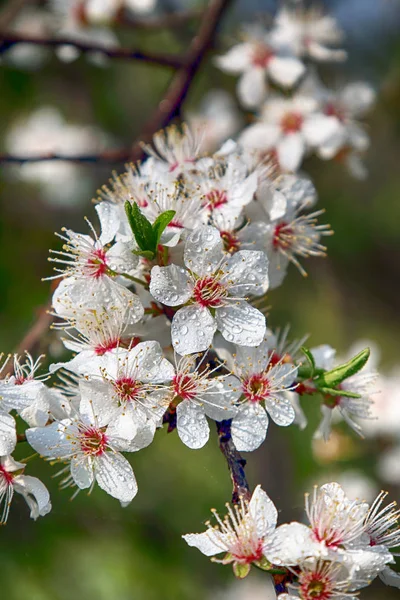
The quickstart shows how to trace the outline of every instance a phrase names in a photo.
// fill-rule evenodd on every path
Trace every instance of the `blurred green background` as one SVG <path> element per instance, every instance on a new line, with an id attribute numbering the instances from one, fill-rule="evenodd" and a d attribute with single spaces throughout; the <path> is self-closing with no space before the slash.
<path id="1" fill-rule="evenodd" d="M 127 509 L 96 488 L 89 498 L 84 492 L 70 502 L 70 491 L 58 491 L 56 479 L 51 478 L 58 469 L 39 462 L 30 464 L 30 474 L 38 474 L 50 488 L 54 508 L 46 518 L 30 521 L 25 503 L 19 496 L 14 499 L 8 525 L 0 531 L 1 597 L 10 600 L 132 600 L 198 600 L 224 598 L 257 600 L 264 595 L 240 582 L 232 589 L 233 575 L 230 568 L 216 565 L 180 540 L 183 533 L 201 530 L 212 506 L 222 511 L 231 493 L 230 477 L 214 436 L 203 450 L 191 451 L 173 434 L 160 431 L 150 447 L 131 457 L 139 486 L 139 494 Z M 367 3 L 357 1 L 352 21 L 346 21 L 352 57 L 344 75 L 354 79 L 369 77 L 379 92 L 377 105 L 368 122 L 372 145 L 366 159 L 371 174 L 366 182 L 353 181 L 340 164 L 311 159 L 303 166 L 313 179 L 335 235 L 328 239 L 328 258 L 307 262 L 309 277 L 303 278 L 293 267 L 282 288 L 270 293 L 270 326 L 290 324 L 293 337 L 310 333 L 310 345 L 329 343 L 343 353 L 358 338 L 374 339 L 381 349 L 383 370 L 399 364 L 400 234 L 400 38 L 380 30 L 367 42 L 360 37 L 357 7 L 361 16 Z M 11 128 L 38 108 L 49 105 L 58 109 L 68 124 L 98 127 L 104 134 L 99 147 L 126 147 L 135 139 L 144 120 L 158 103 L 171 74 L 155 66 L 116 61 L 99 68 L 82 57 L 70 64 L 62 63 L 50 52 L 39 70 L 22 68 L 5 59 L 0 67 L 0 123 L 3 151 Z M 49 283 L 40 278 L 51 274 L 47 250 L 55 245 L 54 232 L 65 226 L 82 231 L 84 214 L 95 220 L 91 199 L 111 175 L 112 166 L 90 164 L 76 166 L 70 183 L 79 183 L 71 201 L 50 200 L 42 184 L 26 180 L 20 166 L 1 165 L 0 276 L 0 340 L 3 351 L 13 351 L 34 319 L 36 311 L 49 297 Z M 343 427 L 324 452 L 312 445 L 312 432 L 320 416 L 307 398 L 303 403 L 311 421 L 306 431 L 270 426 L 266 444 L 248 457 L 248 476 L 252 486 L 260 482 L 281 510 L 281 519 L 302 518 L 303 494 L 315 481 L 328 480 L 348 471 L 361 470 L 379 491 L 381 484 L 375 462 L 388 440 L 377 439 L 360 441 Z M 131 30 L 118 34 L 123 44 L 170 52 L 181 51 L 192 31 L 187 25 L 184 36 L 170 32 L 146 33 Z M 185 111 L 194 111 L 209 88 L 224 88 L 234 95 L 235 79 L 217 72 L 209 59 L 192 86 Z M 240 2 L 229 16 L 218 45 L 229 46 L 240 21 L 265 5 Z M 380 599 L 397 598 L 396 592 L 376 585 L 361 597 Z M 51 176 L 53 189 L 66 185 L 56 168 Z M 392 11 L 395 0 L 375 0 L 381 11 Z M 327 71 L 326 78 L 334 80 L 340 67 Z M 399 487 L 390 490 L 399 500 Z M 17 452 L 26 453 L 22 443 Z"/>

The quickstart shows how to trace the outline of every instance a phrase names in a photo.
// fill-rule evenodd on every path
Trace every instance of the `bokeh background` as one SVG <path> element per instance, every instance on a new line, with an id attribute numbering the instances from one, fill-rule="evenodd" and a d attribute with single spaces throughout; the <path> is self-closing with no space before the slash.
<path id="1" fill-rule="evenodd" d="M 293 337 L 310 333 L 310 344 L 331 343 L 342 355 L 359 339 L 372 340 L 380 350 L 380 369 L 390 382 L 392 413 L 382 415 L 392 427 L 373 430 L 363 442 L 339 424 L 328 446 L 314 443 L 311 436 L 320 416 L 312 400 L 302 402 L 311 422 L 305 431 L 271 426 L 265 445 L 248 457 L 247 473 L 252 486 L 261 483 L 281 510 L 281 519 L 302 518 L 303 492 L 316 482 L 339 479 L 355 494 L 369 498 L 383 486 L 400 499 L 400 309 L 400 0 L 337 0 L 324 3 L 345 29 L 350 57 L 348 64 L 325 70 L 325 80 L 340 84 L 348 79 L 368 79 L 378 91 L 377 106 L 368 120 L 372 145 L 366 159 L 370 175 L 364 182 L 352 180 L 340 164 L 309 159 L 304 166 L 313 178 L 335 235 L 328 239 L 329 258 L 307 262 L 309 276 L 305 279 L 292 267 L 283 287 L 270 294 L 270 326 L 290 324 Z M 96 488 L 89 498 L 84 492 L 70 502 L 70 491 L 59 491 L 51 465 L 31 463 L 30 472 L 41 477 L 50 488 L 54 507 L 49 516 L 31 523 L 23 499 L 15 498 L 8 525 L 0 531 L 1 593 L 6 600 L 157 600 L 255 600 L 268 597 L 262 578 L 253 573 L 245 582 L 235 583 L 230 568 L 212 564 L 195 549 L 189 549 L 180 537 L 183 533 L 201 530 L 212 506 L 222 510 L 231 493 L 230 477 L 214 436 L 204 450 L 190 451 L 172 434 L 160 430 L 153 444 L 132 457 L 140 492 L 129 507 L 122 509 L 119 503 Z M 162 95 L 170 75 L 165 69 L 132 62 L 108 62 L 100 66 L 83 57 L 64 63 L 51 51 L 28 47 L 2 55 L 0 66 L 0 149 L 18 154 L 53 149 L 74 153 L 129 146 Z M 5 353 L 15 349 L 49 295 L 49 284 L 40 278 L 51 274 L 47 250 L 55 244 L 54 232 L 65 226 L 82 231 L 84 214 L 95 219 L 91 199 L 111 175 L 112 165 L 46 163 L 27 166 L 1 165 L 0 276 L 0 342 Z M 182 52 L 196 25 L 194 21 L 181 31 L 142 32 L 133 29 L 114 32 L 123 45 L 169 52 Z M 234 100 L 235 79 L 216 70 L 210 57 L 195 80 L 184 110 L 187 118 L 195 118 L 209 89 L 227 90 Z M 220 49 L 232 44 L 240 24 L 255 15 L 275 10 L 277 2 L 236 0 L 219 36 Z M 49 11 L 47 4 L 33 2 L 14 25 L 27 33 L 40 33 Z M 378 584 L 362 593 L 363 598 L 394 599 L 399 594 Z M 155 14 L 194 5 L 189 1 L 154 2 Z M 48 338 L 53 350 L 59 351 L 58 341 Z"/>

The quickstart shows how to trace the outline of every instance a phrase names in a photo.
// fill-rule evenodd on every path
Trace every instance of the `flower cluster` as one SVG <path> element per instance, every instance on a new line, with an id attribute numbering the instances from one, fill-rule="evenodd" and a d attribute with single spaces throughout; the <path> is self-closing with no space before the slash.
<path id="1" fill-rule="evenodd" d="M 336 47 L 344 38 L 334 18 L 324 14 L 317 8 L 305 8 L 301 2 L 291 6 L 289 2 L 278 12 L 270 30 L 260 25 L 245 28 L 244 41 L 234 46 L 224 55 L 217 58 L 216 65 L 228 74 L 239 75 L 237 93 L 242 106 L 256 112 L 256 121 L 244 129 L 240 136 L 241 143 L 246 147 L 255 148 L 262 154 L 270 154 L 282 171 L 297 171 L 305 157 L 314 151 L 323 160 L 334 159 L 340 160 L 356 178 L 365 178 L 366 171 L 360 155 L 369 147 L 369 137 L 360 121 L 374 104 L 375 93 L 369 84 L 357 81 L 335 91 L 326 89 L 311 63 L 342 62 L 347 56 L 345 51 Z"/>
<path id="2" fill-rule="evenodd" d="M 277 526 L 277 510 L 268 495 L 258 485 L 249 501 L 242 498 L 240 504 L 232 508 L 228 503 L 228 515 L 223 519 L 213 510 L 216 524 L 207 523 L 207 530 L 200 534 L 189 534 L 182 536 L 188 544 L 198 548 L 204 555 L 214 557 L 225 552 L 223 559 L 211 558 L 217 563 L 232 564 L 236 577 L 243 578 L 248 574 L 252 564 L 264 570 L 274 577 L 277 589 L 282 591 L 278 600 L 291 600 L 299 598 L 303 600 L 328 600 L 332 598 L 346 599 L 355 597 L 358 590 L 368 585 L 378 576 L 389 585 L 400 587 L 400 576 L 388 565 L 396 562 L 391 550 L 400 545 L 400 513 L 394 502 L 383 507 L 387 493 L 382 492 L 371 505 L 364 501 L 348 499 L 339 483 L 330 483 L 314 489 L 312 496 L 306 495 L 306 514 L 309 524 L 294 522 Z"/>
<path id="3" fill-rule="evenodd" d="M 4 523 L 14 491 L 24 494 L 33 518 L 47 514 L 51 508 L 48 491 L 37 478 L 25 475 L 26 464 L 11 457 L 18 440 L 26 442 L 41 456 L 60 466 L 61 486 L 91 491 L 96 484 L 125 507 L 139 490 L 129 456 L 151 444 L 158 429 L 166 423 L 188 449 L 201 449 L 210 439 L 210 423 L 215 422 L 232 454 L 257 450 L 266 438 L 270 420 L 277 426 L 307 425 L 300 401 L 305 395 L 319 398 L 323 418 L 315 436 L 327 439 L 337 412 L 357 434 L 363 433 L 359 420 L 372 418 L 373 386 L 377 376 L 368 363 L 369 348 L 337 360 L 330 345 L 307 349 L 304 340 L 288 342 L 289 328 L 274 332 L 267 325 L 267 295 L 282 284 L 292 264 L 305 276 L 304 259 L 326 255 L 323 239 L 333 232 L 319 220 L 324 210 L 316 209 L 317 193 L 309 178 L 298 171 L 304 156 L 314 150 L 324 160 L 346 155 L 348 162 L 361 168 L 355 157 L 368 146 L 368 139 L 358 120 L 372 104 L 374 93 L 363 83 L 349 84 L 336 94 L 324 88 L 308 65 L 310 61 L 344 60 L 344 51 L 333 47 L 342 37 L 334 20 L 317 12 L 283 7 L 270 30 L 247 29 L 246 40 L 216 60 L 221 69 L 240 75 L 237 92 L 244 107 L 258 110 L 258 120 L 211 152 L 204 151 L 204 128 L 175 124 L 155 134 L 151 144 L 143 145 L 146 159 L 114 177 L 99 190 L 95 203 L 99 226 L 86 219 L 83 233 L 64 228 L 58 236 L 59 246 L 49 254 L 55 270 L 52 303 L 53 329 L 73 356 L 58 355 L 45 374 L 39 376 L 40 358 L 5 360 L 0 388 L 0 498 Z M 337 483 L 322 486 L 305 502 L 309 525 L 294 523 L 277 526 L 277 509 L 259 485 L 250 499 L 237 492 L 237 502 L 223 521 L 215 511 L 217 526 L 208 525 L 206 533 L 185 535 L 186 541 L 210 557 L 225 552 L 220 562 L 231 563 L 238 578 L 246 576 L 252 563 L 273 575 L 282 600 L 322 600 L 350 598 L 379 574 L 384 581 L 398 585 L 398 575 L 387 566 L 395 561 L 391 549 L 400 545 L 399 514 L 393 503 L 383 508 L 384 493 L 370 506 L 363 501 L 350 501 Z M 97 2 L 88 2 L 79 17 L 86 28 L 89 12 L 98 9 Z M 58 378 L 56 386 L 44 384 L 51 377 Z M 112 11 L 124 2 L 108 3 Z"/>

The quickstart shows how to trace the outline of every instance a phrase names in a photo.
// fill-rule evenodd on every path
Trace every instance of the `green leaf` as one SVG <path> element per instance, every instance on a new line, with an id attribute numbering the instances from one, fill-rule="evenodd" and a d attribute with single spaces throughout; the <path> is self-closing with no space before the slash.
<path id="1" fill-rule="evenodd" d="M 315 370 L 316 367 L 314 358 L 310 350 L 309 350 L 305 347 L 301 347 L 301 350 L 305 356 L 310 366 L 310 376 L 308 377 L 312 378 L 314 376 Z"/>
<path id="2" fill-rule="evenodd" d="M 316 383 L 318 387 L 333 388 L 335 387 L 348 378 L 360 371 L 366 364 L 370 355 L 370 349 L 366 348 L 346 363 L 326 372 L 317 379 Z"/>
<path id="3" fill-rule="evenodd" d="M 125 211 L 134 236 L 139 247 L 143 251 L 154 250 L 153 231 L 152 226 L 150 222 L 143 214 L 136 203 L 131 204 L 128 200 L 125 203 Z"/>
<path id="4" fill-rule="evenodd" d="M 237 578 L 242 579 L 246 577 L 249 573 L 250 572 L 251 564 L 249 563 L 244 564 L 236 562 L 234 562 L 233 565 L 233 569 L 234 573 Z"/>
<path id="5" fill-rule="evenodd" d="M 135 250 L 131 252 L 137 256 L 141 256 L 150 260 L 152 260 L 153 259 L 155 255 L 153 251 L 149 250 Z"/>
<path id="6" fill-rule="evenodd" d="M 168 210 L 159 215 L 153 224 L 152 228 L 153 230 L 153 240 L 155 244 L 155 250 L 156 250 L 160 240 L 162 234 L 165 229 L 175 216 L 176 212 L 172 210 Z"/>
<path id="7" fill-rule="evenodd" d="M 270 562 L 263 556 L 260 560 L 256 561 L 254 561 L 254 565 L 260 569 L 267 571 L 269 571 L 270 570 L 272 566 Z"/>
<path id="8" fill-rule="evenodd" d="M 322 393 L 331 396 L 337 396 L 353 398 L 361 398 L 361 395 L 354 392 L 352 392 L 344 390 L 337 389 L 324 387 L 319 387 L 318 390 Z"/>

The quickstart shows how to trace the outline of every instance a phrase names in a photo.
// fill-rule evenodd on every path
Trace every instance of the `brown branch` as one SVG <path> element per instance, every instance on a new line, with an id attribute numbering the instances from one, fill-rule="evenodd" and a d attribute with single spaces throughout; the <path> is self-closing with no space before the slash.
<path id="1" fill-rule="evenodd" d="M 185 100 L 191 84 L 205 56 L 208 49 L 212 46 L 218 26 L 225 12 L 233 0 L 211 0 L 203 15 L 200 26 L 187 51 L 185 63 L 173 76 L 163 99 L 153 115 L 143 127 L 140 140 L 146 143 L 150 142 L 155 132 L 164 127 L 175 117 L 179 116 L 180 110 Z M 136 160 L 142 156 L 142 149 L 139 143 L 134 145 L 133 154 Z"/>
<path id="2" fill-rule="evenodd" d="M 114 24 L 147 31 L 158 31 L 164 29 L 172 29 L 179 28 L 191 21 L 199 18 L 203 15 L 203 10 L 193 9 L 184 10 L 157 17 L 139 18 L 131 15 L 123 8 L 112 22 Z"/>
<path id="3" fill-rule="evenodd" d="M 246 464 L 246 460 L 242 458 L 240 454 L 237 450 L 233 442 L 231 435 L 231 420 L 221 421 L 216 423 L 217 427 L 219 444 L 220 449 L 226 459 L 230 473 L 233 487 L 232 496 L 232 503 L 238 503 L 241 497 L 242 498 L 249 500 L 251 495 L 244 468 Z"/>
<path id="4" fill-rule="evenodd" d="M 129 156 L 125 156 L 123 150 L 118 157 L 119 160 L 139 160 L 144 155 L 140 141 L 147 142 L 151 140 L 154 133 L 168 124 L 174 117 L 178 115 L 187 95 L 190 85 L 202 62 L 208 49 L 211 47 L 220 21 L 232 0 L 210 0 L 209 4 L 203 15 L 198 32 L 189 47 L 183 64 L 174 75 L 166 91 L 164 98 L 158 105 L 153 115 L 145 124 L 137 140 L 129 152 Z M 39 316 L 17 348 L 19 352 L 26 349 L 30 352 L 36 348 L 43 334 L 51 323 L 51 317 L 47 312 L 47 306 L 39 310 Z M 227 460 L 230 469 L 240 456 L 234 448 L 233 441 L 224 438 L 220 442 L 220 446 Z M 35 156 L 35 160 L 82 160 L 82 157 L 63 157 L 46 154 L 43 159 Z M 249 491 L 243 481 L 236 491 L 240 493 Z M 24 162 L 8 155 L 2 155 L 7 157 L 8 162 Z M 94 162 L 94 158 L 85 156 L 83 160 L 87 162 Z M 110 157 L 110 153 L 100 155 Z"/>
<path id="5" fill-rule="evenodd" d="M 0 32 L 0 54 L 17 44 L 31 44 L 36 46 L 57 48 L 64 46 L 68 46 L 76 49 L 83 53 L 100 53 L 112 59 L 135 60 L 142 61 L 151 64 L 177 69 L 181 67 L 185 59 L 177 55 L 161 54 L 146 52 L 136 49 L 116 48 L 112 48 L 85 42 L 75 39 L 67 37 L 61 38 L 44 38 L 37 36 L 20 35 L 12 33 Z"/>
<path id="6" fill-rule="evenodd" d="M 114 150 L 108 150 L 94 154 L 70 155 L 72 154 L 53 153 L 47 152 L 43 154 L 21 155 L 18 156 L 7 153 L 0 153 L 0 163 L 12 163 L 19 164 L 49 161 L 64 161 L 80 163 L 106 163 L 110 164 L 115 163 L 125 163 L 133 160 L 133 152 L 131 148 L 124 148 L 126 149 Z"/>

